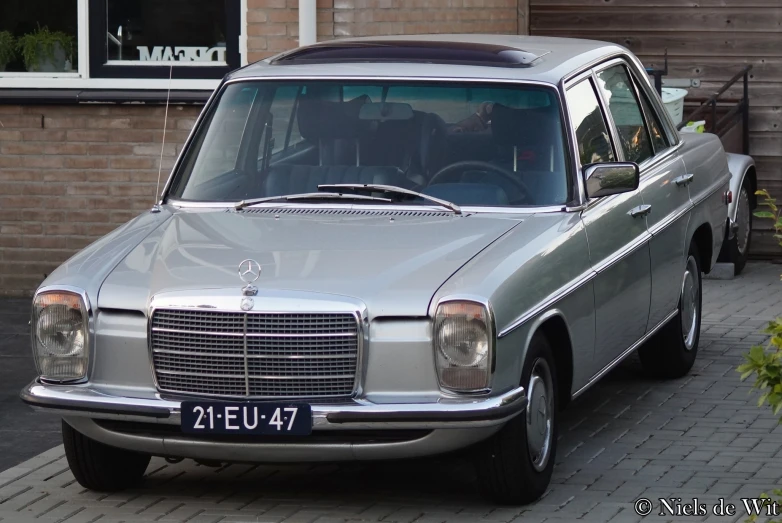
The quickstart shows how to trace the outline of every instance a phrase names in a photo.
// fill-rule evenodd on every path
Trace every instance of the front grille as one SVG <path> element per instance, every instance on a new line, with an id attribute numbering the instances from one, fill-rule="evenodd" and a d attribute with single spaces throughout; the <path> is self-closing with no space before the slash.
<path id="1" fill-rule="evenodd" d="M 359 357 L 360 335 L 357 316 L 349 313 L 269 313 L 158 309 L 153 313 L 151 329 L 151 345 L 154 370 L 159 389 L 167 392 L 226 397 L 279 398 L 306 398 L 351 396 L 354 390 Z"/>

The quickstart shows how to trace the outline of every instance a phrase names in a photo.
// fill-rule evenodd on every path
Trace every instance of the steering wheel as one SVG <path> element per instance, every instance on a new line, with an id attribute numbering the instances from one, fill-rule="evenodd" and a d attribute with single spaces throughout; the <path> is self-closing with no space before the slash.
<path id="1" fill-rule="evenodd" d="M 467 160 L 453 163 L 446 166 L 433 175 L 428 184 L 430 186 L 438 183 L 443 183 L 443 180 L 454 173 L 462 173 L 469 170 L 479 170 L 492 172 L 498 174 L 511 183 L 522 192 L 522 196 L 521 201 L 526 200 L 528 196 L 532 194 L 527 185 L 511 172 L 504 168 L 488 162 Z"/>

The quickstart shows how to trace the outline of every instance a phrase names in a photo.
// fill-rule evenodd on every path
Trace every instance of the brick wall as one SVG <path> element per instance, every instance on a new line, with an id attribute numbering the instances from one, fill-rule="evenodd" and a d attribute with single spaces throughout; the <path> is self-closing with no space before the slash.
<path id="1" fill-rule="evenodd" d="M 342 37 L 405 34 L 457 33 L 528 34 L 528 0 L 317 0 L 318 41 Z M 298 0 L 248 0 L 248 58 L 252 62 L 294 47 L 298 46 Z"/>
<path id="2" fill-rule="evenodd" d="M 84 105 L 80 106 L 0 106 L 0 295 L 28 296 L 52 270 L 78 250 L 147 209 L 153 204 L 160 160 L 162 131 L 165 107 L 157 106 Z M 196 106 L 170 106 L 163 163 L 163 183 L 201 108 Z"/>

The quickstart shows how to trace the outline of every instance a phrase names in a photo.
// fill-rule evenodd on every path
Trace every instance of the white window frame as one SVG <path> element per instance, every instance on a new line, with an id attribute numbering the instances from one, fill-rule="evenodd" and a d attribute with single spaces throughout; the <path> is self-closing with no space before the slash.
<path id="1" fill-rule="evenodd" d="M 88 89 L 157 90 L 170 88 L 174 90 L 214 90 L 219 84 L 221 80 L 211 79 L 197 80 L 191 79 L 183 80 L 124 78 L 91 78 L 89 68 L 89 0 L 77 0 L 77 21 L 78 69 L 76 73 L 70 72 L 55 73 L 49 72 L 0 72 L 0 84 L 1 88 L 54 89 Z M 248 63 L 247 40 L 247 0 L 241 0 L 240 9 L 241 16 L 240 25 L 239 48 L 242 67 Z"/>

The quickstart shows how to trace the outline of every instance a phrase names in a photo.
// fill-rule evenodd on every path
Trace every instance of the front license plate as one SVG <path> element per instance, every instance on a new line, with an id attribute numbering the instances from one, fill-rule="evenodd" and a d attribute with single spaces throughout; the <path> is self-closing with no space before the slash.
<path id="1" fill-rule="evenodd" d="M 258 403 L 184 401 L 181 405 L 181 429 L 185 433 L 253 434 L 264 435 L 309 435 L 312 430 L 312 419 L 311 406 L 303 404 Z"/>

